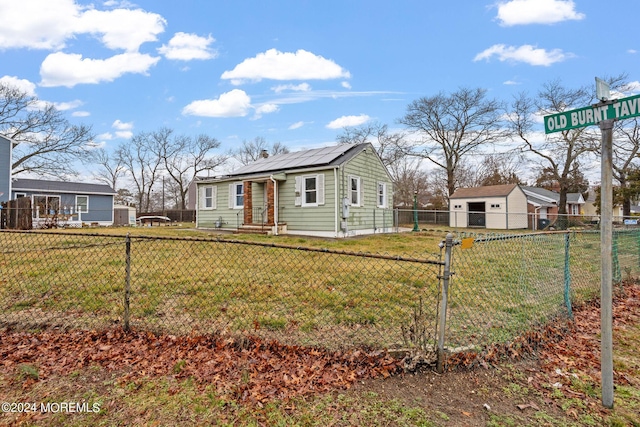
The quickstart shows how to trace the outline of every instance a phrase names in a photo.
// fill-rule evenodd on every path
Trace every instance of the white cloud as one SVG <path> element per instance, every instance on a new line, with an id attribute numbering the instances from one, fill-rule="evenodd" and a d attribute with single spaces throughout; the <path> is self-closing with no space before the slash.
<path id="1" fill-rule="evenodd" d="M 36 85 L 28 80 L 24 79 L 19 79 L 18 77 L 5 75 L 6 76 L 0 77 L 0 83 L 9 86 L 16 88 L 24 93 L 29 96 L 37 96 L 35 91 Z"/>
<path id="2" fill-rule="evenodd" d="M 505 85 L 519 85 L 522 84 L 514 80 L 508 80 L 503 83 Z"/>
<path id="3" fill-rule="evenodd" d="M 341 78 L 350 78 L 350 73 L 331 60 L 304 50 L 299 50 L 295 53 L 278 51 L 273 48 L 252 58 L 246 59 L 230 71 L 226 71 L 221 75 L 221 79 L 230 80 L 232 84 L 238 85 L 248 81 L 261 81 L 262 79 L 281 80 L 323 80 Z"/>
<path id="4" fill-rule="evenodd" d="M 279 85 L 271 88 L 274 92 L 279 93 L 283 92 L 283 91 L 306 92 L 311 91 L 311 86 L 307 83 L 300 83 L 302 84 L 294 85 L 290 84 L 286 85 Z"/>
<path id="5" fill-rule="evenodd" d="M 124 139 L 128 139 L 132 138 L 133 134 L 133 132 L 131 131 L 116 131 L 115 134 L 116 137 Z"/>
<path id="6" fill-rule="evenodd" d="M 197 100 L 192 102 L 183 108 L 182 114 L 187 115 L 210 117 L 242 117 L 247 115 L 248 111 L 251 107 L 251 98 L 243 91 L 238 89 L 234 89 L 229 92 L 221 94 L 218 99 L 213 99 Z"/>
<path id="7" fill-rule="evenodd" d="M 132 130 L 134 125 L 133 122 L 122 122 L 121 120 L 117 119 L 112 123 L 112 128 L 116 129 L 121 131 Z"/>
<path id="8" fill-rule="evenodd" d="M 87 117 L 91 115 L 90 112 L 84 111 L 76 111 L 72 113 L 72 117 Z"/>
<path id="9" fill-rule="evenodd" d="M 352 126 L 357 126 L 365 123 L 370 120 L 370 116 L 362 114 L 358 116 L 343 116 L 330 122 L 330 123 L 325 126 L 330 129 L 339 129 Z"/>
<path id="10" fill-rule="evenodd" d="M 74 27 L 74 32 L 96 34 L 103 44 L 110 49 L 123 49 L 128 52 L 136 52 L 143 43 L 157 40 L 157 35 L 164 32 L 166 21 L 162 16 L 141 10 L 121 9 L 107 11 L 89 10 L 83 13 Z"/>
<path id="11" fill-rule="evenodd" d="M 193 34 L 189 34 L 182 32 L 177 32 L 169 42 L 168 45 L 164 45 L 158 49 L 159 53 L 164 55 L 167 59 L 187 61 L 196 59 L 203 60 L 215 58 L 219 55 L 216 50 L 210 48 L 210 45 L 215 42 L 215 39 L 209 35 L 208 37 L 203 37 Z"/>
<path id="12" fill-rule="evenodd" d="M 65 102 L 54 102 L 53 104 L 57 110 L 64 111 L 68 110 L 75 109 L 83 105 L 83 102 L 79 100 L 73 100 L 75 101 Z"/>
<path id="13" fill-rule="evenodd" d="M 253 119 L 257 119 L 261 118 L 263 114 L 267 114 L 275 112 L 279 110 L 279 106 L 275 104 L 262 104 L 262 105 L 255 107 L 255 113 Z"/>
<path id="14" fill-rule="evenodd" d="M 585 18 L 585 15 L 576 11 L 574 1 L 570 0 L 510 0 L 512 1 L 498 3 L 498 13 L 497 18 L 502 26 L 506 26 L 536 24 L 552 24 L 568 20 L 580 20 Z"/>
<path id="15" fill-rule="evenodd" d="M 573 55 L 569 53 L 565 53 L 559 49 L 554 49 L 550 51 L 544 50 L 531 45 L 524 45 L 517 47 L 511 46 L 507 46 L 503 44 L 496 44 L 476 55 L 473 61 L 479 61 L 484 59 L 489 60 L 495 55 L 499 61 L 520 62 L 535 66 L 549 66 L 554 63 L 563 61 Z"/>
<path id="16" fill-rule="evenodd" d="M 628 48 L 627 53 L 632 54 L 636 54 L 637 52 L 637 50 L 633 49 L 629 49 Z"/>
<path id="17" fill-rule="evenodd" d="M 69 54 L 58 52 L 47 56 L 41 65 L 40 72 L 42 80 L 40 84 L 44 86 L 61 86 L 72 87 L 78 84 L 94 84 L 102 82 L 110 82 L 127 73 L 147 74 L 148 70 L 160 60 L 161 58 L 135 52 L 124 53 L 105 59 L 96 59 L 84 58 L 79 54 Z"/>
<path id="18" fill-rule="evenodd" d="M 293 130 L 298 129 L 304 126 L 304 122 L 303 121 L 299 121 L 295 123 L 294 123 L 288 127 L 289 130 Z"/>
<path id="19" fill-rule="evenodd" d="M 23 48 L 57 50 L 64 48 L 67 40 L 81 34 L 93 34 L 109 49 L 123 49 L 127 51 L 136 51 L 142 43 L 157 40 L 157 35 L 163 32 L 167 21 L 162 16 L 139 9 L 117 9 L 106 11 L 101 11 L 79 5 L 75 0 L 24 0 L 20 1 L 0 1 L 0 48 Z"/>
<path id="20" fill-rule="evenodd" d="M 112 128 L 116 129 L 115 137 L 125 139 L 130 139 L 133 135 L 132 130 L 134 126 L 133 122 L 123 122 L 118 119 L 112 123 Z"/>
<path id="21" fill-rule="evenodd" d="M 105 133 L 104 133 L 97 135 L 95 139 L 102 140 L 110 140 L 114 139 L 114 135 L 108 132 L 107 132 Z"/>
<path id="22" fill-rule="evenodd" d="M 346 89 L 351 89 L 352 87 L 349 82 L 345 81 L 343 81 L 342 83 L 341 81 L 341 86 Z"/>
<path id="23" fill-rule="evenodd" d="M 74 26 L 81 12 L 80 7 L 72 0 L 25 0 L 21 1 L 0 1 L 0 48 L 58 49 L 64 47 L 66 39 L 72 36 Z"/>

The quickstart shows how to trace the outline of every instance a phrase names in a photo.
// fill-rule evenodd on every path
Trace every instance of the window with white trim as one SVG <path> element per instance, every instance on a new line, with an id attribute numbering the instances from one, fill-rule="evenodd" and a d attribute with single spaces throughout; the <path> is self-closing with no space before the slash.
<path id="1" fill-rule="evenodd" d="M 76 195 L 76 212 L 81 213 L 88 213 L 89 209 L 89 196 L 80 195 Z"/>
<path id="2" fill-rule="evenodd" d="M 60 196 L 33 195 L 33 207 L 34 205 L 33 214 L 33 218 L 44 218 L 55 215 L 59 212 L 60 208 Z"/>
<path id="3" fill-rule="evenodd" d="M 383 182 L 378 182 L 377 187 L 377 207 L 380 208 L 387 208 L 387 184 Z"/>
<path id="4" fill-rule="evenodd" d="M 500 204 L 494 203 L 493 205 L 492 203 L 490 207 L 493 209 L 498 209 L 502 206 Z"/>
<path id="5" fill-rule="evenodd" d="M 216 209 L 216 202 L 217 186 L 201 186 L 200 189 L 200 208 L 204 210 L 211 210 Z"/>
<path id="6" fill-rule="evenodd" d="M 319 206 L 325 204 L 324 195 L 324 174 L 315 174 L 317 175 L 297 176 L 295 179 L 295 205 L 308 207 L 311 206 Z"/>
<path id="7" fill-rule="evenodd" d="M 244 206 L 244 187 L 243 183 L 235 183 L 230 185 L 230 207 L 236 209 L 242 209 Z"/>
<path id="8" fill-rule="evenodd" d="M 349 190 L 350 204 L 353 206 L 361 206 L 362 202 L 361 197 L 361 181 L 360 177 L 354 176 L 349 176 Z"/>
<path id="9" fill-rule="evenodd" d="M 317 205 L 317 179 L 316 175 L 311 177 L 304 177 L 304 190 L 303 205 Z"/>

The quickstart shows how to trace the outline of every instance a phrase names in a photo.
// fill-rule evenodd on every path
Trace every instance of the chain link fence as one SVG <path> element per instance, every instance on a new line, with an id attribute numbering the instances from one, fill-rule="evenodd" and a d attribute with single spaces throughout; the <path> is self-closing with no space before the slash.
<path id="1" fill-rule="evenodd" d="M 0 324 L 18 327 L 102 328 L 116 325 L 169 333 L 249 332 L 288 343 L 325 346 L 330 348 L 365 345 L 385 348 L 404 347 L 417 340 L 433 342 L 439 286 L 438 277 L 442 262 L 434 257 L 421 259 L 305 248 L 224 240 L 132 237 L 40 232 L 0 232 L 0 265 L 2 269 L 0 292 Z M 424 310 L 419 328 L 413 324 L 421 303 Z"/>
<path id="2" fill-rule="evenodd" d="M 450 263 L 445 267 L 446 251 L 419 259 L 392 255 L 361 253 L 226 240 L 191 238 L 128 237 L 41 231 L 23 232 L 1 231 L 0 236 L 0 326 L 18 328 L 106 328 L 114 325 L 174 334 L 201 333 L 250 333 L 292 344 L 321 346 L 329 348 L 368 346 L 384 349 L 410 348 L 449 354 L 464 351 L 480 353 L 492 344 L 506 343 L 534 327 L 558 316 L 571 316 L 572 308 L 600 294 L 600 233 L 596 231 L 507 234 L 476 234 L 457 232 L 451 245 Z M 614 230 L 613 243 L 614 282 L 640 275 L 640 229 Z"/>
<path id="3" fill-rule="evenodd" d="M 480 352 L 489 345 L 506 343 L 534 327 L 559 316 L 572 317 L 572 308 L 600 295 L 601 267 L 600 235 L 598 231 L 566 231 L 529 234 L 479 234 L 463 232 L 457 233 L 451 262 L 452 273 L 447 305 L 446 343 L 450 351 L 467 350 Z M 613 275 L 615 283 L 620 283 L 623 279 L 640 276 L 640 230 L 621 230 L 613 231 Z"/>

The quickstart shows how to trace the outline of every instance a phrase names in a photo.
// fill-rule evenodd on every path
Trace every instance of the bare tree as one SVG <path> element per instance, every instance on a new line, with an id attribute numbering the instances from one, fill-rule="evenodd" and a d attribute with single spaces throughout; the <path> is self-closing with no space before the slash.
<path id="1" fill-rule="evenodd" d="M 613 150 L 613 160 L 612 164 L 613 172 L 613 177 L 618 181 L 620 188 L 620 194 L 623 210 L 623 216 L 631 216 L 631 200 L 637 193 L 636 185 L 632 176 L 637 176 L 638 162 L 638 157 L 640 153 L 640 121 L 637 117 L 630 120 L 618 121 L 614 127 Z"/>
<path id="2" fill-rule="evenodd" d="M 186 209 L 186 201 L 189 183 L 195 176 L 204 171 L 210 171 L 216 169 L 227 161 L 227 157 L 223 155 L 211 156 L 211 151 L 220 147 L 220 142 L 215 138 L 202 134 L 194 138 L 187 136 L 172 136 L 173 131 L 168 129 L 162 129 L 154 134 L 156 144 L 155 148 L 158 156 L 163 160 L 164 169 L 171 179 L 172 188 L 177 197 L 176 204 L 179 209 Z"/>
<path id="3" fill-rule="evenodd" d="M 415 142 L 406 152 L 406 154 L 426 159 L 446 172 L 448 194 L 450 195 L 456 190 L 456 174 L 463 159 L 504 139 L 509 135 L 508 129 L 503 126 L 504 109 L 502 103 L 493 99 L 486 99 L 486 89 L 474 89 L 462 88 L 449 95 L 441 93 L 431 97 L 424 97 L 414 101 L 408 105 L 406 114 L 398 121 L 420 136 L 420 140 Z"/>
<path id="4" fill-rule="evenodd" d="M 276 142 L 269 144 L 264 137 L 257 136 L 254 140 L 250 141 L 243 140 L 242 144 L 238 149 L 231 151 L 230 155 L 244 165 L 249 164 L 259 159 L 266 153 L 272 155 L 288 153 L 289 149 L 283 144 L 279 142 Z"/>
<path id="5" fill-rule="evenodd" d="M 115 190 L 118 190 L 117 185 L 118 179 L 126 173 L 126 170 L 122 159 L 117 155 L 111 155 L 103 148 L 92 151 L 92 161 L 98 165 L 101 168 L 93 173 L 93 177 L 98 181 L 108 185 Z"/>
<path id="6" fill-rule="evenodd" d="M 566 214 L 567 193 L 571 190 L 572 179 L 580 165 L 579 160 L 589 153 L 593 151 L 599 140 L 598 134 L 593 128 L 585 127 L 567 130 L 550 134 L 540 138 L 533 132 L 537 125 L 536 116 L 548 115 L 566 111 L 578 107 L 590 104 L 594 99 L 594 92 L 585 86 L 573 89 L 563 86 L 558 79 L 545 84 L 534 99 L 522 93 L 515 98 L 512 107 L 512 112 L 509 116 L 513 131 L 523 143 L 522 150 L 534 154 L 538 161 L 538 169 L 545 170 L 558 184 L 560 194 L 558 208 L 558 212 L 562 215 Z"/>
<path id="7" fill-rule="evenodd" d="M 343 133 L 337 136 L 339 144 L 357 144 L 369 142 L 373 145 L 382 162 L 390 171 L 393 175 L 392 165 L 401 159 L 405 158 L 404 151 L 406 145 L 405 132 L 390 132 L 387 125 L 377 122 L 364 124 L 358 127 L 347 127 L 343 129 Z"/>
<path id="8" fill-rule="evenodd" d="M 144 212 L 149 211 L 151 200 L 152 190 L 160 175 L 163 163 L 163 158 L 158 154 L 157 145 L 157 140 L 164 137 L 162 131 L 157 133 L 141 133 L 134 135 L 130 142 L 126 144 L 121 144 L 117 150 L 116 155 L 126 169 L 136 188 L 137 207 L 139 212 Z"/>
<path id="9" fill-rule="evenodd" d="M 13 152 L 12 174 L 16 175 L 27 172 L 42 175 L 54 176 L 59 178 L 74 174 L 73 163 L 80 160 L 89 158 L 89 146 L 93 138 L 90 127 L 82 125 L 76 126 L 70 124 L 61 111 L 57 110 L 53 105 L 44 103 L 37 98 L 12 85 L 0 82 L 0 132 L 10 138 L 19 143 Z"/>
<path id="10" fill-rule="evenodd" d="M 419 191 L 419 197 L 423 197 L 427 188 L 426 181 L 426 172 L 421 169 L 421 160 L 416 158 L 410 158 L 405 155 L 406 143 L 404 132 L 390 132 L 387 125 L 377 122 L 364 124 L 358 127 L 345 127 L 337 139 L 340 144 L 352 144 L 371 143 L 391 176 L 394 186 L 394 206 L 407 206 L 412 204 L 415 191 Z"/>

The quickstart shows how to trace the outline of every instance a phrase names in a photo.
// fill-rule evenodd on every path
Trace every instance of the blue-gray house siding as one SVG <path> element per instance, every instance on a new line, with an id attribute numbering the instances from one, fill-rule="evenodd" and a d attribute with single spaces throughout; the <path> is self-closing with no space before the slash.
<path id="1" fill-rule="evenodd" d="M 72 220 L 87 223 L 98 223 L 102 225 L 111 225 L 113 221 L 113 208 L 115 191 L 107 185 L 57 181 L 51 181 L 31 179 L 15 179 L 12 184 L 12 199 L 23 197 L 31 197 L 34 210 L 34 217 L 49 213 L 55 210 L 61 215 L 73 215 Z M 37 200 L 44 202 L 39 208 Z"/>
<path id="2" fill-rule="evenodd" d="M 10 199 L 11 185 L 11 155 L 13 142 L 9 139 L 0 135 L 0 202 L 5 202 Z"/>

